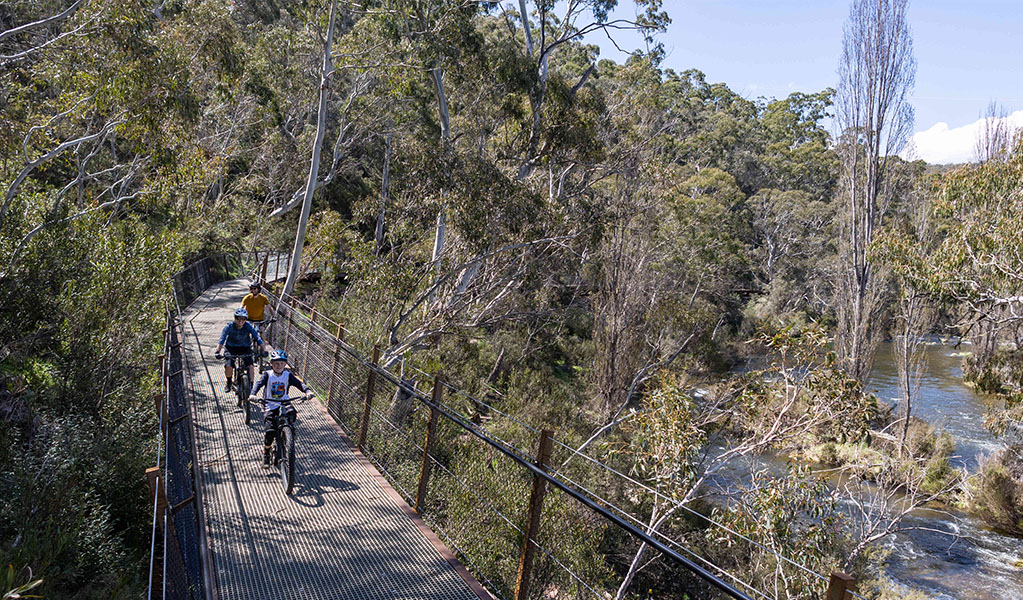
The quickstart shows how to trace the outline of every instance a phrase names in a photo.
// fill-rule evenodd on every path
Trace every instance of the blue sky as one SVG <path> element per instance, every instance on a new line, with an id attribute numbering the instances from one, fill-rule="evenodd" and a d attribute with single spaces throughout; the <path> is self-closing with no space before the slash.
<path id="1" fill-rule="evenodd" d="M 664 7 L 674 21 L 660 38 L 668 54 L 664 66 L 680 70 L 697 67 L 712 82 L 723 82 L 745 97 L 783 97 L 794 91 L 810 92 L 836 86 L 843 27 L 849 10 L 848 0 L 664 0 Z M 1023 35 L 1023 0 L 910 0 L 909 17 L 918 67 L 912 100 L 916 113 L 915 131 L 933 134 L 916 140 L 934 148 L 919 148 L 921 156 L 930 162 L 942 162 L 941 158 L 966 160 L 961 141 L 971 136 L 961 128 L 974 126 L 991 99 L 999 102 L 1008 112 L 1023 111 L 1023 50 L 1018 41 Z M 601 35 L 586 40 L 601 46 L 601 57 L 621 61 L 625 57 Z M 615 38 L 625 50 L 642 45 L 639 37 L 621 32 Z M 620 0 L 615 16 L 627 18 L 635 14 L 632 0 Z M 944 143 L 948 148 L 924 156 Z M 947 130 L 955 135 L 938 135 Z"/>

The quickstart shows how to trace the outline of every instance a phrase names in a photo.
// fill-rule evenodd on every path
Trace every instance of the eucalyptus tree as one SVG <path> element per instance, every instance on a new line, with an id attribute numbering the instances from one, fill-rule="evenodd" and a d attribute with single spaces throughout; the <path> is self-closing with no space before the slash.
<path id="1" fill-rule="evenodd" d="M 523 129 L 524 137 L 516 175 L 518 181 L 530 176 L 542 162 L 549 159 L 553 145 L 557 145 L 557 130 L 551 131 L 543 124 L 545 114 L 549 119 L 560 110 L 544 108 L 550 99 L 551 63 L 557 53 L 562 52 L 589 34 L 598 33 L 612 37 L 616 31 L 633 30 L 640 32 L 648 46 L 650 55 L 656 60 L 663 53 L 654 39 L 655 34 L 664 31 L 670 20 L 666 12 L 661 9 L 661 0 L 635 0 L 638 16 L 633 19 L 611 18 L 611 13 L 617 6 L 617 0 L 572 0 L 560 6 L 552 0 L 537 0 L 531 4 L 523 0 L 519 0 L 517 14 L 521 27 L 522 53 L 530 67 L 527 73 L 529 109 L 528 123 Z M 586 66 L 573 82 L 559 82 L 565 89 L 558 90 L 558 103 L 572 103 L 579 89 L 583 87 L 596 69 L 593 57 L 588 57 Z M 514 36 L 518 34 L 508 19 L 509 29 Z M 570 73 L 559 73 L 559 77 L 568 77 Z M 573 165 L 567 164 L 562 168 L 571 169 Z M 565 171 L 560 180 L 569 174 Z"/>
<path id="2" fill-rule="evenodd" d="M 335 30 L 337 0 L 332 0 L 330 4 L 327 29 L 324 38 L 323 61 L 320 76 L 316 134 L 313 145 L 309 171 L 293 249 L 287 278 L 281 296 L 281 300 L 292 292 L 296 283 L 299 273 L 312 201 L 319 176 L 320 155 L 326 127 L 327 115 L 327 99 L 329 92 L 329 80 L 334 70 L 331 52 Z"/>
<path id="3" fill-rule="evenodd" d="M 889 212 L 896 193 L 897 170 L 903 163 L 895 156 L 905 146 L 913 124 L 913 110 L 908 100 L 915 78 L 916 67 L 906 9 L 909 0 L 853 0 L 844 30 L 842 54 L 839 65 L 839 84 L 836 96 L 836 123 L 841 135 L 840 148 L 842 175 L 837 200 L 842 206 L 839 216 L 840 258 L 835 300 L 837 316 L 836 350 L 843 366 L 849 375 L 863 382 L 869 374 L 874 354 L 883 333 L 882 315 L 889 295 L 889 280 L 883 269 L 869 258 L 868 250 Z"/>
<path id="4" fill-rule="evenodd" d="M 891 220 L 879 234 L 871 250 L 871 257 L 892 270 L 896 296 L 891 308 L 893 320 L 891 330 L 901 404 L 901 413 L 899 456 L 906 450 L 906 442 L 922 375 L 926 368 L 925 335 L 929 333 L 937 320 L 940 298 L 931 294 L 927 281 L 915 267 L 929 262 L 941 238 L 941 224 L 933 215 L 933 180 L 917 173 L 903 185 L 912 187 L 904 196 Z M 922 161 L 913 165 L 917 171 L 922 171 Z"/>
<path id="5" fill-rule="evenodd" d="M 1017 347 L 1023 340 L 1023 246 L 1019 233 L 1023 228 L 1023 140 L 1019 140 L 1005 161 L 996 160 L 964 167 L 942 175 L 934 212 L 941 221 L 944 234 L 933 253 L 916 269 L 926 286 L 939 297 L 959 304 L 965 311 L 964 331 L 973 336 L 975 327 L 991 327 L 1001 335 L 977 336 L 989 340 L 990 347 L 977 347 L 967 366 L 967 375 L 977 380 L 987 390 L 1001 393 L 1006 401 L 1005 410 L 991 422 L 998 429 L 1023 422 L 1023 404 L 1011 390 L 1020 383 L 1003 383 L 998 376 L 992 376 L 990 360 L 996 355 L 996 339 L 1005 338 Z M 1004 374 L 1018 372 L 1019 353 L 1006 352 Z"/>

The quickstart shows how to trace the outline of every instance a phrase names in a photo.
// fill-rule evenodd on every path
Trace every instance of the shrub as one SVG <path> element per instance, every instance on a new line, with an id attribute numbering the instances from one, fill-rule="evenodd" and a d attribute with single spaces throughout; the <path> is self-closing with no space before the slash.
<path id="1" fill-rule="evenodd" d="M 1003 532 L 1015 535 L 1023 535 L 1023 445 L 1015 444 L 1005 449 L 983 464 L 979 473 L 972 481 L 970 507 L 974 513 L 992 527 Z"/>

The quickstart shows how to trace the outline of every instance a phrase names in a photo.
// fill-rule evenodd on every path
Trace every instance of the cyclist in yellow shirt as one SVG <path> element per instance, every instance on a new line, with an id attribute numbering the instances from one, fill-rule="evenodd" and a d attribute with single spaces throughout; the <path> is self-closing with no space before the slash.
<path id="1" fill-rule="evenodd" d="M 264 320 L 272 315 L 272 310 L 270 307 L 270 302 L 266 295 L 262 294 L 260 284 L 256 282 L 250 283 L 250 293 L 244 297 L 241 303 L 242 307 L 245 308 L 249 316 L 249 321 L 259 331 Z"/>

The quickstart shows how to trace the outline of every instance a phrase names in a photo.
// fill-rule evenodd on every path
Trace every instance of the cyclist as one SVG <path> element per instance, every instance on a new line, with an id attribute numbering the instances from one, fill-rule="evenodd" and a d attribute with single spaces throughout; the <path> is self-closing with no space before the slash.
<path id="1" fill-rule="evenodd" d="M 256 342 L 259 348 L 265 350 L 272 349 L 269 344 L 265 343 L 251 324 L 247 323 L 248 313 L 244 308 L 237 308 L 234 313 L 234 319 L 224 327 L 215 351 L 215 356 L 219 359 L 223 358 L 220 351 L 226 347 L 228 353 L 234 355 L 243 355 L 243 368 L 248 368 L 250 381 L 254 379 L 253 357 L 251 356 L 252 340 Z M 232 359 L 228 358 L 225 362 L 225 372 L 226 378 L 225 393 L 230 393 L 232 389 L 233 366 Z"/>
<path id="2" fill-rule="evenodd" d="M 266 318 L 272 317 L 272 310 L 270 307 L 270 302 L 266 295 L 261 293 L 261 285 L 257 282 L 253 281 L 249 287 L 250 293 L 245 296 L 241 302 L 241 307 L 247 310 L 249 322 L 252 323 L 259 333 L 263 333 L 260 326 Z M 263 314 L 268 311 L 271 314 Z"/>
<path id="3" fill-rule="evenodd" d="M 282 350 L 273 350 L 269 357 L 272 370 L 263 372 L 259 380 L 251 392 L 250 401 L 255 401 L 260 391 L 263 391 L 265 400 L 263 421 L 264 429 L 264 447 L 263 464 L 264 468 L 270 468 L 270 452 L 272 443 L 276 434 L 277 417 L 283 407 L 285 412 L 284 416 L 290 421 L 294 419 L 295 409 L 291 404 L 282 404 L 280 400 L 287 400 L 289 387 L 297 387 L 311 398 L 315 397 L 315 392 L 290 371 L 287 367 L 287 354 Z"/>

